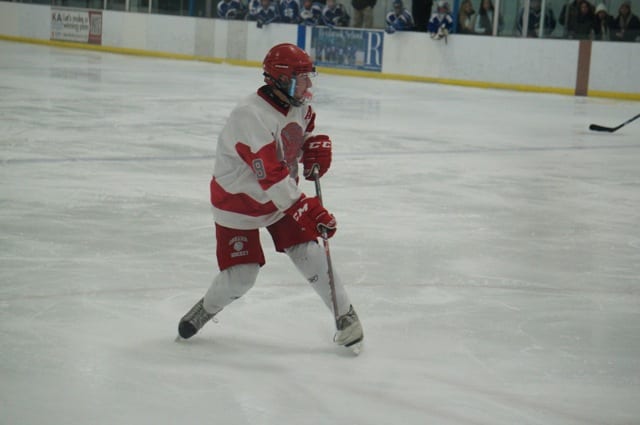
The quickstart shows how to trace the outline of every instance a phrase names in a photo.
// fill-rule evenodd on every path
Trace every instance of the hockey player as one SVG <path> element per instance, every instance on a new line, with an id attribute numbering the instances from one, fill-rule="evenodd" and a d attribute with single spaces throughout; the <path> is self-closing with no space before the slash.
<path id="1" fill-rule="evenodd" d="M 333 312 L 333 301 L 337 304 L 335 343 L 358 350 L 363 338 L 362 326 L 338 275 L 329 271 L 328 258 L 317 240 L 323 233 L 330 238 L 336 231 L 336 219 L 322 205 L 319 198 L 305 195 L 298 186 L 298 163 L 302 162 L 304 178 L 314 181 L 313 170 L 317 168 L 321 177 L 330 168 L 333 144 L 327 135 L 314 135 L 316 113 L 308 104 L 315 68 L 308 54 L 294 45 L 285 43 L 272 47 L 263 60 L 265 85 L 239 103 L 232 111 L 218 139 L 214 171 L 210 186 L 215 224 L 219 272 L 205 294 L 179 322 L 179 336 L 186 339 L 191 337 L 224 308 L 252 288 L 265 259 L 259 237 L 259 228 L 266 228 L 270 233 L 277 251 L 284 252 L 329 308 Z M 336 288 L 332 299 L 331 280 Z"/>
<path id="2" fill-rule="evenodd" d="M 437 4 L 437 11 L 431 17 L 427 25 L 427 29 L 433 39 L 439 40 L 443 38 L 445 39 L 452 29 L 453 25 L 453 19 L 449 11 L 449 3 L 445 0 L 440 0 Z"/>
<path id="3" fill-rule="evenodd" d="M 412 15 L 404 6 L 402 0 L 394 0 L 392 5 L 393 9 L 386 14 L 385 21 L 386 25 L 384 30 L 388 33 L 391 34 L 397 31 L 408 31 L 414 29 L 414 21 Z"/>

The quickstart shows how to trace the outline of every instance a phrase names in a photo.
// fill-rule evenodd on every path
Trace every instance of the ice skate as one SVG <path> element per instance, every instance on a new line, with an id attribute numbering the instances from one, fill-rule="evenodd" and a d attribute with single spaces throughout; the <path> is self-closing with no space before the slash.
<path id="1" fill-rule="evenodd" d="M 336 322 L 337 330 L 336 334 L 334 336 L 334 342 L 339 345 L 349 348 L 356 354 L 359 354 L 362 346 L 363 336 L 363 330 L 356 312 L 351 305 L 349 311 L 345 314 L 339 317 Z"/>
<path id="2" fill-rule="evenodd" d="M 203 297 L 181 318 L 178 328 L 179 337 L 176 340 L 189 338 L 196 334 L 206 323 L 214 317 L 218 313 L 211 314 L 204 309 L 203 302 Z"/>

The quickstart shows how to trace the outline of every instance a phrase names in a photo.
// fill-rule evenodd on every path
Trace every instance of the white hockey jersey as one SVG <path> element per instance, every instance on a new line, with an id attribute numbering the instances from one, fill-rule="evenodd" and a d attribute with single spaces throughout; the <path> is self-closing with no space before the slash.
<path id="1" fill-rule="evenodd" d="M 301 197 L 302 193 L 298 186 L 298 164 L 301 158 L 303 141 L 314 131 L 315 114 L 310 106 L 293 107 L 286 104 L 276 97 L 271 86 L 263 86 L 255 93 L 247 97 L 234 108 L 218 139 L 213 177 L 211 183 L 211 200 L 215 221 L 225 227 L 240 229 L 250 229 L 268 226 L 284 217 L 283 212 Z"/>

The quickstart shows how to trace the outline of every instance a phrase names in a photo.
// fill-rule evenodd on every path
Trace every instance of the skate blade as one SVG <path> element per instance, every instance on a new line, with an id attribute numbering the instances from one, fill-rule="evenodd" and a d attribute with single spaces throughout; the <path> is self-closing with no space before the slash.
<path id="1" fill-rule="evenodd" d="M 175 342 L 181 342 L 186 340 L 179 335 L 177 335 L 174 341 Z"/>
<path id="2" fill-rule="evenodd" d="M 363 341 L 360 341 L 356 343 L 349 346 L 344 347 L 348 349 L 356 356 L 359 356 L 363 348 Z"/>

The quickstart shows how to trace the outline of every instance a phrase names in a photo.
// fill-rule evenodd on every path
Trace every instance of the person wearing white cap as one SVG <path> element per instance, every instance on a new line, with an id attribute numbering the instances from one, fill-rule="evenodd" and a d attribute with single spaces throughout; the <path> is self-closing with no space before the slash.
<path id="1" fill-rule="evenodd" d="M 594 38 L 596 40 L 608 41 L 611 40 L 611 28 L 613 25 L 613 18 L 609 15 L 608 10 L 605 4 L 601 3 L 596 6 L 595 13 Z"/>

